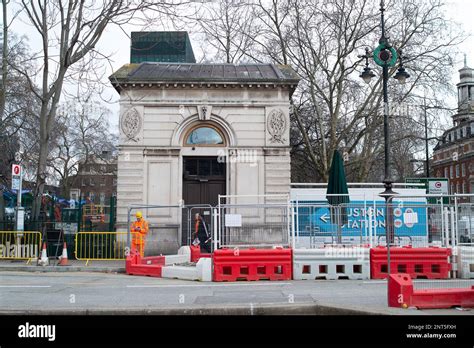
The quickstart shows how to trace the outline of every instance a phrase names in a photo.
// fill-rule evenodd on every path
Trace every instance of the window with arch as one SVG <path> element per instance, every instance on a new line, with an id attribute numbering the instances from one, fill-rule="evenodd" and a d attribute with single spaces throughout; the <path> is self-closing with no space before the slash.
<path id="1" fill-rule="evenodd" d="M 223 135 L 216 127 L 209 125 L 200 125 L 193 128 L 186 133 L 184 140 L 184 146 L 221 146 L 225 145 L 225 139 Z"/>

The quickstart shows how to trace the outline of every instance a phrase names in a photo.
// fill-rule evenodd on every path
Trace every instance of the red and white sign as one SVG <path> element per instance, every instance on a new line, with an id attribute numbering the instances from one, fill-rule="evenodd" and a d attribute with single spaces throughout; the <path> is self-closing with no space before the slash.
<path id="1" fill-rule="evenodd" d="M 16 164 L 13 164 L 12 167 L 12 176 L 20 176 L 21 174 L 21 166 Z"/>
<path id="2" fill-rule="evenodd" d="M 448 181 L 446 180 L 435 180 L 437 181 L 432 180 L 434 181 L 429 181 L 429 182 L 428 190 L 429 194 L 443 195 L 448 195 Z"/>

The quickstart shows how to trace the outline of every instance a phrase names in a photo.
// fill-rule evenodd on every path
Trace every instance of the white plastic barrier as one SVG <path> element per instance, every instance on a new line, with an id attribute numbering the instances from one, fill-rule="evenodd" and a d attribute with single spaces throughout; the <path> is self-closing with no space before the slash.
<path id="1" fill-rule="evenodd" d="M 469 246 L 458 246 L 458 273 L 460 278 L 465 279 L 474 279 L 474 244 Z"/>
<path id="2" fill-rule="evenodd" d="M 369 248 L 359 247 L 328 247 L 317 249 L 293 249 L 293 278 L 296 280 L 313 280 L 318 279 L 335 280 L 340 279 L 363 280 L 370 278 L 370 271 Z"/>
<path id="3" fill-rule="evenodd" d="M 192 280 L 208 282 L 212 281 L 212 260 L 209 258 L 201 258 L 195 266 L 166 266 L 162 268 L 162 278 L 166 278 L 188 280 Z"/>

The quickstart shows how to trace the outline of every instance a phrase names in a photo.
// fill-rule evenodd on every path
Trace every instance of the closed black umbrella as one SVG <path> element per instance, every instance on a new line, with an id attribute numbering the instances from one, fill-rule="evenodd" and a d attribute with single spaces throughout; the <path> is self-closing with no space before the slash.
<path id="1" fill-rule="evenodd" d="M 348 189 L 342 156 L 340 154 L 336 149 L 334 152 L 332 163 L 329 174 L 329 178 L 326 199 L 327 197 L 328 203 L 334 208 L 331 208 L 331 220 L 333 223 L 338 225 L 338 242 L 341 243 L 341 228 L 347 221 L 346 207 L 341 207 L 341 205 L 349 203 Z"/>

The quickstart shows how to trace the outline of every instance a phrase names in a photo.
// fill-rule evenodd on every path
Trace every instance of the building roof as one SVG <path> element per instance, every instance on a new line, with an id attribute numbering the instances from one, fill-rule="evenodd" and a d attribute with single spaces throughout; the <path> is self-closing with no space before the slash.
<path id="1" fill-rule="evenodd" d="M 129 64 L 125 65 L 108 78 L 117 90 L 121 83 L 199 83 L 236 84 L 261 83 L 284 84 L 297 85 L 300 79 L 296 73 L 290 66 L 269 64 L 245 64 L 241 65 L 229 64 L 203 64 L 181 63 L 152 63 L 149 62 L 140 64 Z"/>

